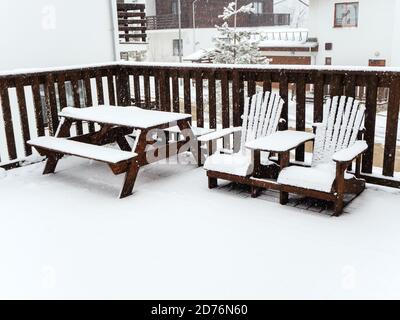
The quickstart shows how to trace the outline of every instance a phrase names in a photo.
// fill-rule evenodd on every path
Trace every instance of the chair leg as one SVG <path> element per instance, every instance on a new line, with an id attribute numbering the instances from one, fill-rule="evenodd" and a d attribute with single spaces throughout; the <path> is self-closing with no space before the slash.
<path id="1" fill-rule="evenodd" d="M 128 167 L 126 173 L 123 187 L 120 193 L 120 199 L 130 196 L 132 192 L 136 179 L 139 170 L 139 166 L 136 160 L 133 160 Z"/>
<path id="2" fill-rule="evenodd" d="M 198 151 L 197 149 L 197 154 L 198 160 L 197 158 L 198 163 L 198 167 L 202 167 L 203 165 L 203 157 L 201 145 L 202 147 L 202 145 L 200 141 L 198 141 L 197 144 L 198 144 L 197 147 Z"/>
<path id="3" fill-rule="evenodd" d="M 344 202 L 345 182 L 344 175 L 346 168 L 346 164 L 338 163 L 337 162 L 336 175 L 336 192 L 337 194 L 335 204 L 335 211 L 334 216 L 338 217 L 342 214 L 344 206 Z"/>
<path id="4" fill-rule="evenodd" d="M 288 203 L 289 199 L 289 194 L 288 192 L 280 191 L 280 204 L 282 205 L 286 205 Z"/>
<path id="5" fill-rule="evenodd" d="M 49 174 L 54 173 L 59 160 L 60 159 L 56 156 L 49 156 L 46 162 L 45 169 L 44 167 L 43 175 L 45 175 Z"/>
<path id="6" fill-rule="evenodd" d="M 260 196 L 262 189 L 257 187 L 252 186 L 251 189 L 251 196 L 252 198 L 256 198 Z"/>
<path id="7" fill-rule="evenodd" d="M 335 202 L 335 211 L 334 216 L 337 217 L 341 216 L 343 212 L 344 204 L 344 199 L 343 194 L 339 195 L 338 193 L 338 197 L 336 201 Z"/>
<path id="8" fill-rule="evenodd" d="M 208 177 L 208 187 L 209 189 L 213 189 L 217 187 L 218 187 L 218 182 L 217 178 Z"/>

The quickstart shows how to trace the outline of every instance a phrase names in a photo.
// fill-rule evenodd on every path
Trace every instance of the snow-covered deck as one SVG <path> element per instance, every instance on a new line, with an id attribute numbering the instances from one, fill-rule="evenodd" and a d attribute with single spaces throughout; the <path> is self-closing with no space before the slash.
<path id="1" fill-rule="evenodd" d="M 400 216 L 398 210 L 400 191 L 371 186 L 346 209 L 348 213 L 339 218 L 331 218 L 325 214 L 290 206 L 282 207 L 267 193 L 256 199 L 251 199 L 246 191 L 224 187 L 214 190 L 208 190 L 204 171 L 191 165 L 174 165 L 156 164 L 148 166 L 140 172 L 134 195 L 124 200 L 117 200 L 121 177 L 111 176 L 105 166 L 85 160 L 70 158 L 61 161 L 56 175 L 42 176 L 43 162 L 8 172 L 0 181 L 1 208 L 0 213 L 0 298 L 239 298 L 400 298 Z"/>

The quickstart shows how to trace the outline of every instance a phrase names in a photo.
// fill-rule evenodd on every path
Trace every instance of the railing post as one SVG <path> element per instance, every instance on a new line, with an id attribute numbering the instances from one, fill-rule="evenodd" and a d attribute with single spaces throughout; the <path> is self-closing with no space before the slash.
<path id="1" fill-rule="evenodd" d="M 375 142 L 375 135 L 377 100 L 378 80 L 376 76 L 370 76 L 367 80 L 366 104 L 365 127 L 365 140 L 368 144 L 368 148 L 362 158 L 362 172 L 370 174 L 373 170 L 373 162 Z"/>
<path id="2" fill-rule="evenodd" d="M 59 123 L 57 106 L 56 101 L 55 88 L 55 84 L 53 75 L 51 73 L 46 76 L 45 87 L 45 98 L 47 113 L 48 123 L 50 135 L 54 135 L 57 129 Z"/>
<path id="3" fill-rule="evenodd" d="M 118 105 L 123 106 L 127 106 L 131 105 L 131 96 L 130 92 L 129 75 L 125 67 L 121 66 L 117 69 L 117 97 Z"/>
<path id="4" fill-rule="evenodd" d="M 280 74 L 280 78 L 279 83 L 280 81 L 279 87 L 279 91 L 280 95 L 284 102 L 283 108 L 282 111 L 282 117 L 285 121 L 285 123 L 280 125 L 280 126 L 283 130 L 287 130 L 288 128 L 288 78 L 285 72 L 281 70 Z"/>
<path id="5" fill-rule="evenodd" d="M 394 173 L 395 166 L 396 152 L 397 134 L 398 130 L 399 108 L 400 98 L 400 77 L 396 76 L 392 76 L 390 86 L 389 101 L 388 105 L 387 118 L 385 140 L 384 156 L 383 167 L 383 175 L 393 177 Z"/>

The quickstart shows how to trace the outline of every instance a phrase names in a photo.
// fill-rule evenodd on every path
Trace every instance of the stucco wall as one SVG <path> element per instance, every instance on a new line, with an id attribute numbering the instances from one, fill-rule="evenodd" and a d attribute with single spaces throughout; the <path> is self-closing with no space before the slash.
<path id="1" fill-rule="evenodd" d="M 334 28 L 334 4 L 340 2 L 354 2 L 354 0 L 349 1 L 343 0 L 339 1 L 331 0 L 310 0 L 309 25 L 310 33 L 310 37 L 317 37 L 320 44 L 320 51 L 317 58 L 317 64 L 325 64 L 325 57 L 332 57 L 332 64 L 337 65 L 368 65 L 369 59 L 386 59 L 388 67 L 392 65 L 392 60 L 395 61 L 392 56 L 393 34 L 393 25 L 395 18 L 394 8 L 396 0 L 383 0 L 379 1 L 371 0 L 359 0 L 359 16 L 358 27 L 354 28 Z M 333 51 L 325 51 L 325 42 L 333 43 Z"/>
<path id="2" fill-rule="evenodd" d="M 18 68 L 34 68 L 102 62 L 114 60 L 114 43 L 110 0 L 17 0 L 0 0 L 0 70 L 8 70 Z"/>

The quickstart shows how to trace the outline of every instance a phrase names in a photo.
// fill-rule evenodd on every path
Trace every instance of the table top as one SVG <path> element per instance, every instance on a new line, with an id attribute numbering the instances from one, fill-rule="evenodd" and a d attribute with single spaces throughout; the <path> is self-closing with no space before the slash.
<path id="1" fill-rule="evenodd" d="M 149 129 L 164 125 L 172 124 L 181 120 L 191 119 L 191 115 L 178 113 L 149 110 L 142 109 L 137 107 L 125 107 L 100 105 L 102 106 L 98 106 L 83 108 L 78 108 L 68 107 L 63 109 L 59 114 L 62 117 L 78 120 L 94 122 L 113 125 L 130 127 L 138 129 Z"/>
<path id="2" fill-rule="evenodd" d="M 268 136 L 245 143 L 246 148 L 253 150 L 257 150 L 269 152 L 284 152 L 289 151 L 297 147 L 306 142 L 311 141 L 315 139 L 315 135 L 313 133 L 298 131 L 279 131 Z"/>

